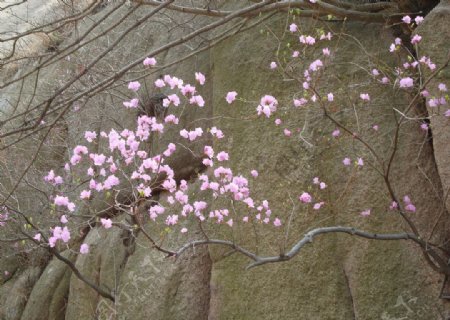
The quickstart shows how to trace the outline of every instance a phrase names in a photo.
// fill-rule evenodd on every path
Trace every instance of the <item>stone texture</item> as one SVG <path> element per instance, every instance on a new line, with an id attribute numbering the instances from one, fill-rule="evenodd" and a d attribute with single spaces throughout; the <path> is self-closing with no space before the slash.
<path id="1" fill-rule="evenodd" d="M 141 233 L 132 245 L 123 240 L 129 236 L 116 227 L 108 231 L 95 225 L 84 240 L 91 248 L 90 254 L 76 256 L 76 266 L 91 280 L 114 291 L 118 297 L 115 304 L 102 298 L 73 275 L 60 262 L 52 260 L 38 281 L 39 269 L 21 271 L 0 288 L 1 313 L 5 319 L 19 319 L 24 309 L 22 319 L 255 319 L 389 319 L 407 317 L 415 319 L 438 319 L 447 306 L 437 299 L 442 278 L 433 273 L 421 256 L 419 249 L 410 243 L 369 241 L 344 235 L 327 235 L 318 238 L 291 261 L 245 270 L 248 260 L 223 248 L 199 248 L 187 253 L 176 262 L 155 250 Z M 292 98 L 300 96 L 299 83 L 284 80 L 267 67 L 277 51 L 271 31 L 282 39 L 279 60 L 290 53 L 285 43 L 297 43 L 295 37 L 282 37 L 286 24 L 285 16 L 273 17 L 266 24 L 247 31 L 163 71 L 185 79 L 193 79 L 194 70 L 207 75 L 207 85 L 199 89 L 205 98 L 207 107 L 183 109 L 182 126 L 188 128 L 218 126 L 227 135 L 223 141 L 214 142 L 215 150 L 229 150 L 233 172 L 249 176 L 250 169 L 257 169 L 261 175 L 252 184 L 253 193 L 270 200 L 274 215 L 283 217 L 284 226 L 279 229 L 258 224 L 223 228 L 209 227 L 214 237 L 233 239 L 244 246 L 265 255 L 276 255 L 293 244 L 307 231 L 318 226 L 350 225 L 373 232 L 389 232 L 408 229 L 398 216 L 388 211 L 389 198 L 382 180 L 370 166 L 376 160 L 350 137 L 330 139 L 334 127 L 316 107 L 291 111 Z M 345 22 L 345 33 L 352 35 L 331 41 L 329 45 L 335 55 L 336 66 L 329 70 L 322 83 L 324 92 L 335 92 L 339 98 L 333 115 L 356 131 L 358 127 L 348 98 L 357 98 L 360 92 L 369 92 L 374 99 L 368 108 L 357 105 L 358 122 L 365 137 L 384 158 L 389 155 L 393 128 L 392 107 L 400 108 L 410 96 L 367 83 L 367 73 L 359 67 L 371 60 L 385 63 L 387 71 L 396 62 L 386 52 L 394 37 L 382 26 Z M 432 117 L 433 149 L 415 123 L 409 123 L 402 128 L 401 147 L 397 154 L 392 176 L 394 190 L 402 196 L 408 193 L 417 205 L 417 213 L 412 218 L 423 234 L 435 241 L 446 241 L 449 217 L 442 209 L 442 198 L 449 186 L 446 118 Z M 123 99 L 132 97 L 124 82 L 121 86 L 91 99 L 80 111 L 71 113 L 58 130 L 63 133 L 58 150 L 48 147 L 37 164 L 35 173 L 64 163 L 66 148 L 82 143 L 84 131 L 126 127 L 134 124 L 135 114 L 121 106 Z M 142 29 L 126 38 L 111 54 L 120 66 L 181 35 L 183 27 L 168 31 L 160 21 L 149 21 Z M 444 35 L 448 1 L 443 1 L 426 19 L 419 32 L 436 46 L 423 46 L 438 64 L 445 60 L 441 48 L 447 46 Z M 84 58 L 98 53 L 118 35 L 114 33 L 73 56 L 71 62 L 64 61 L 43 73 L 48 82 L 42 82 L 43 97 L 59 81 L 67 80 Z M 207 134 L 200 141 L 178 150 L 172 164 L 183 177 L 195 176 L 202 169 L 198 162 L 204 143 L 213 143 Z M 255 107 L 263 94 L 272 94 L 281 102 L 277 115 L 293 132 L 301 127 L 303 140 L 296 133 L 290 140 L 283 136 L 282 129 L 273 125 L 273 119 L 256 119 Z M 155 231 L 154 224 L 147 224 L 148 231 L 157 239 L 164 237 L 166 246 L 174 248 L 199 235 L 194 225 L 187 239 L 176 233 L 166 234 Z M 302 191 L 309 191 L 327 203 L 323 210 L 315 212 L 299 205 L 296 199 Z M 167 134 L 153 139 L 151 148 L 162 151 L 170 141 L 181 142 L 178 131 L 169 128 Z M 171 50 L 157 59 L 160 64 L 170 63 L 189 53 L 189 46 Z M 112 202 L 95 199 L 81 211 L 91 215 L 108 209 Z M 344 168 L 339 165 L 344 156 L 364 157 L 367 166 Z M 310 188 L 311 178 L 320 176 L 328 185 L 327 193 L 320 194 Z M 22 206 L 35 209 L 37 196 L 26 189 L 20 191 L 27 199 Z M 35 142 L 28 141 L 2 159 L 12 161 Z M 233 89 L 245 100 L 228 105 L 223 96 Z M 292 211 L 292 199 L 295 205 L 288 239 L 285 243 L 286 222 Z M 301 27 L 314 34 L 316 24 L 304 18 Z M 372 215 L 367 219 L 360 219 L 359 212 L 372 208 Z M 0 180 L 10 187 L 10 177 L 4 169 Z M 148 87 L 160 75 L 156 73 L 144 80 Z M 379 134 L 368 130 L 375 122 L 381 126 Z M 445 70 L 435 81 L 450 79 Z M 194 26 L 204 25 L 208 19 L 197 19 Z M 332 28 L 342 30 L 343 24 L 333 23 Z M 226 2 L 224 8 L 235 6 L 237 2 Z M 191 198 L 198 200 L 201 196 L 192 191 Z M 117 19 L 129 9 L 125 9 L 112 18 Z M 98 67 L 110 70 L 106 61 Z M 99 144 L 98 152 L 106 148 L 106 144 Z M 118 215 L 112 209 L 103 214 Z M 189 44 L 193 47 L 200 44 L 199 40 Z M 353 41 L 351 36 L 357 37 L 361 43 Z M 78 83 L 80 90 L 88 84 Z M 218 201 L 214 205 L 219 207 L 225 203 Z M 444 33 L 432 32 L 438 28 Z"/>

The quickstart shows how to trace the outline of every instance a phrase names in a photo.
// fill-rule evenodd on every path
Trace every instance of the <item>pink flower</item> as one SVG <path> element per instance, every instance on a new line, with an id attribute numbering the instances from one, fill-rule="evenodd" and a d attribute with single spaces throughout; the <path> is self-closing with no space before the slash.
<path id="1" fill-rule="evenodd" d="M 281 119 L 277 119 L 276 118 L 275 123 L 277 126 L 281 124 L 282 123 Z"/>
<path id="2" fill-rule="evenodd" d="M 183 138 L 187 138 L 189 137 L 189 133 L 186 129 L 182 129 L 180 132 L 180 136 L 185 137 Z"/>
<path id="3" fill-rule="evenodd" d="M 135 98 L 128 101 L 124 101 L 123 104 L 126 108 L 136 108 L 138 106 L 139 100 Z"/>
<path id="4" fill-rule="evenodd" d="M 73 151 L 74 155 L 88 154 L 88 150 L 86 146 L 79 145 L 75 147 Z"/>
<path id="5" fill-rule="evenodd" d="M 233 219 L 229 219 L 226 223 L 231 227 L 233 226 Z"/>
<path id="6" fill-rule="evenodd" d="M 277 109 L 278 102 L 274 97 L 269 95 L 265 95 L 265 96 L 261 98 L 260 105 L 258 105 L 257 109 L 258 115 L 265 114 L 268 119 L 273 111 L 274 113 Z"/>
<path id="7" fill-rule="evenodd" d="M 336 138 L 339 136 L 340 136 L 340 130 L 339 129 L 335 129 L 332 133 L 332 136 Z"/>
<path id="8" fill-rule="evenodd" d="M 58 206 L 68 206 L 69 202 L 69 201 L 68 197 L 60 196 L 56 196 L 54 200 L 54 204 Z"/>
<path id="9" fill-rule="evenodd" d="M 251 173 L 252 176 L 256 178 L 256 176 L 257 178 L 259 174 L 257 170 L 252 170 Z"/>
<path id="10" fill-rule="evenodd" d="M 196 96 L 192 96 L 189 101 L 190 104 L 195 104 L 199 106 L 200 107 L 204 107 L 205 103 L 203 97 L 199 95 L 194 95 Z"/>
<path id="11" fill-rule="evenodd" d="M 402 88 L 408 88 L 413 86 L 413 79 L 409 77 L 405 77 L 407 78 L 402 78 L 399 83 L 401 89 Z"/>
<path id="12" fill-rule="evenodd" d="M 360 98 L 364 101 L 370 101 L 370 98 L 369 94 L 365 93 L 361 93 L 360 96 Z"/>
<path id="13" fill-rule="evenodd" d="M 91 195 L 91 191 L 89 190 L 83 190 L 80 194 L 80 199 L 89 199 Z"/>
<path id="14" fill-rule="evenodd" d="M 92 142 L 93 140 L 97 138 L 97 133 L 93 131 L 86 131 L 84 136 L 85 138 L 88 142 Z"/>
<path id="15" fill-rule="evenodd" d="M 236 99 L 237 93 L 236 91 L 230 91 L 232 92 L 228 92 L 225 99 L 226 99 L 226 101 L 230 104 Z"/>
<path id="16" fill-rule="evenodd" d="M 130 82 L 129 81 L 128 88 L 129 89 L 133 91 L 138 91 L 141 85 L 139 85 L 141 84 L 137 81 L 132 82 L 134 81 Z"/>
<path id="17" fill-rule="evenodd" d="M 429 126 L 425 123 L 422 123 L 420 127 L 423 131 L 428 131 L 429 130 Z"/>
<path id="18" fill-rule="evenodd" d="M 108 190 L 117 185 L 119 185 L 120 181 L 115 175 L 111 175 L 104 181 L 103 185 L 104 189 Z"/>
<path id="19" fill-rule="evenodd" d="M 70 232 L 67 227 L 64 227 L 62 230 L 61 234 L 60 237 L 61 235 L 61 240 L 65 243 L 67 243 L 70 239 Z"/>
<path id="20" fill-rule="evenodd" d="M 223 151 L 221 153 L 220 151 L 217 155 L 217 160 L 220 161 L 225 161 L 229 160 L 229 156 L 228 153 L 227 153 Z"/>
<path id="21" fill-rule="evenodd" d="M 314 210 L 318 210 L 326 203 L 322 202 L 318 202 L 320 203 L 315 203 L 313 207 Z"/>
<path id="22" fill-rule="evenodd" d="M 320 189 L 325 189 L 327 187 L 326 183 L 322 182 L 321 181 L 319 185 Z"/>
<path id="23" fill-rule="evenodd" d="M 319 69 L 323 67 L 323 62 L 319 59 L 318 59 L 314 61 L 310 64 L 309 69 L 310 70 L 314 72 L 319 70 Z"/>
<path id="24" fill-rule="evenodd" d="M 298 28 L 296 24 L 294 23 L 293 23 L 289 26 L 289 30 L 292 34 L 293 33 L 299 30 L 298 29 Z"/>
<path id="25" fill-rule="evenodd" d="M 374 76 L 378 76 L 380 74 L 378 70 L 377 69 L 373 69 L 372 71 L 372 75 Z"/>
<path id="26" fill-rule="evenodd" d="M 411 18 L 407 15 L 403 17 L 402 20 L 404 23 L 409 24 L 411 23 Z"/>
<path id="27" fill-rule="evenodd" d="M 424 19 L 422 16 L 416 16 L 415 19 L 416 24 L 418 25 L 422 23 Z"/>
<path id="28" fill-rule="evenodd" d="M 90 158 L 94 161 L 94 165 L 99 166 L 103 165 L 106 159 L 106 156 L 102 154 L 90 154 Z"/>
<path id="29" fill-rule="evenodd" d="M 396 210 L 398 207 L 398 205 L 396 201 L 393 201 L 390 206 L 390 208 L 389 206 L 390 210 Z"/>
<path id="30" fill-rule="evenodd" d="M 212 136 L 214 136 L 219 139 L 222 139 L 224 136 L 223 132 L 219 129 L 214 126 L 210 130 L 210 134 L 211 132 Z"/>
<path id="31" fill-rule="evenodd" d="M 324 48 L 322 51 L 325 56 L 330 56 L 330 52 L 329 48 Z"/>
<path id="32" fill-rule="evenodd" d="M 163 152 L 164 156 L 168 157 L 172 155 L 176 150 L 176 145 L 172 143 L 169 143 L 167 150 L 166 150 Z"/>
<path id="33" fill-rule="evenodd" d="M 273 61 L 270 63 L 270 68 L 272 69 L 276 69 L 277 67 L 277 63 Z"/>
<path id="34" fill-rule="evenodd" d="M 297 58 L 299 56 L 300 52 L 298 51 L 293 51 L 292 56 L 293 58 Z"/>
<path id="35" fill-rule="evenodd" d="M 196 88 L 190 85 L 191 84 L 188 84 L 184 85 L 181 89 L 181 93 L 185 96 L 189 95 L 193 95 L 196 91 Z"/>
<path id="36" fill-rule="evenodd" d="M 345 166 L 349 166 L 351 163 L 351 162 L 350 158 L 344 158 L 344 160 L 342 161 Z"/>
<path id="37" fill-rule="evenodd" d="M 291 135 L 291 131 L 289 129 L 285 128 L 284 131 L 284 135 L 288 137 L 292 136 Z"/>
<path id="38" fill-rule="evenodd" d="M 416 207 L 411 203 L 410 203 L 405 206 L 405 210 L 411 212 L 416 212 Z"/>
<path id="39" fill-rule="evenodd" d="M 413 36 L 411 40 L 412 45 L 413 44 L 417 44 L 421 41 L 422 37 L 419 35 L 417 34 Z"/>
<path id="40" fill-rule="evenodd" d="M 143 64 L 143 65 L 148 66 L 155 66 L 157 62 L 155 58 L 153 57 L 148 57 L 144 59 Z"/>
<path id="41" fill-rule="evenodd" d="M 304 203 L 311 203 L 312 199 L 311 195 L 309 193 L 305 192 L 304 192 L 299 196 L 299 200 Z"/>
<path id="42" fill-rule="evenodd" d="M 300 98 L 302 99 L 294 99 L 294 106 L 296 107 L 300 107 L 306 104 L 307 102 L 308 101 L 304 98 Z"/>
<path id="43" fill-rule="evenodd" d="M 106 229 L 107 229 L 111 228 L 113 223 L 111 219 L 100 218 L 102 219 L 100 219 L 102 226 Z"/>
<path id="44" fill-rule="evenodd" d="M 213 157 L 214 153 L 214 151 L 212 147 L 210 146 L 204 146 L 204 154 L 211 158 Z"/>
<path id="45" fill-rule="evenodd" d="M 171 114 L 167 116 L 166 117 L 164 120 L 165 123 L 169 123 L 178 124 L 179 122 L 179 117 L 178 119 L 175 115 Z"/>
<path id="46" fill-rule="evenodd" d="M 334 100 L 334 96 L 333 93 L 329 93 L 327 96 L 328 101 L 331 102 Z"/>
<path id="47" fill-rule="evenodd" d="M 450 109 L 447 109 L 444 114 L 445 117 L 450 117 Z"/>
<path id="48" fill-rule="evenodd" d="M 309 45 L 314 45 L 315 43 L 315 39 L 314 37 L 301 35 L 299 38 L 299 41 L 304 44 Z"/>
<path id="49" fill-rule="evenodd" d="M 275 218 L 273 222 L 274 226 L 276 227 L 280 227 L 282 224 L 279 218 Z"/>
<path id="50" fill-rule="evenodd" d="M 385 84 L 389 83 L 389 78 L 385 77 L 383 77 L 381 81 L 384 85 Z"/>
<path id="51" fill-rule="evenodd" d="M 360 214 L 360 215 L 365 217 L 370 215 L 371 213 L 371 209 L 369 209 L 362 211 Z"/>
<path id="52" fill-rule="evenodd" d="M 44 177 L 44 180 L 48 182 L 53 182 L 55 177 L 54 171 L 52 170 L 50 170 L 47 175 L 47 176 Z"/>
<path id="53" fill-rule="evenodd" d="M 363 159 L 362 158 L 358 158 L 357 161 L 357 165 L 359 166 L 363 166 L 364 164 Z"/>
<path id="54" fill-rule="evenodd" d="M 49 243 L 49 245 L 51 248 L 55 247 L 56 243 L 57 240 L 59 240 L 55 237 L 53 236 L 48 239 Z"/>
<path id="55" fill-rule="evenodd" d="M 64 215 L 62 215 L 60 219 L 60 221 L 62 224 L 66 224 L 68 221 L 67 217 Z"/>
<path id="56" fill-rule="evenodd" d="M 180 231 L 181 233 L 185 233 L 189 230 L 188 229 L 184 227 L 184 229 L 183 227 Z"/>
<path id="57" fill-rule="evenodd" d="M 165 82 L 161 79 L 157 79 L 154 83 L 154 84 L 156 87 L 161 88 L 165 86 Z"/>
<path id="58" fill-rule="evenodd" d="M 389 48 L 389 51 L 392 52 L 396 51 L 397 49 L 395 45 L 395 44 L 392 43 Z"/>
<path id="59" fill-rule="evenodd" d="M 443 92 L 447 92 L 447 88 L 445 84 L 443 83 L 441 83 L 438 85 L 438 89 Z"/>
<path id="60" fill-rule="evenodd" d="M 202 73 L 198 72 L 195 73 L 195 78 L 199 83 L 200 85 L 204 85 L 205 81 L 205 77 Z"/>
<path id="61" fill-rule="evenodd" d="M 83 243 L 80 247 L 80 252 L 81 254 L 85 254 L 89 253 L 89 245 L 84 243 L 84 245 Z"/>
<path id="62" fill-rule="evenodd" d="M 379 130 L 379 126 L 377 125 L 373 125 L 372 128 L 373 130 L 378 131 Z"/>
<path id="63" fill-rule="evenodd" d="M 32 238 L 37 241 L 41 241 L 41 235 L 42 234 L 38 233 Z"/>

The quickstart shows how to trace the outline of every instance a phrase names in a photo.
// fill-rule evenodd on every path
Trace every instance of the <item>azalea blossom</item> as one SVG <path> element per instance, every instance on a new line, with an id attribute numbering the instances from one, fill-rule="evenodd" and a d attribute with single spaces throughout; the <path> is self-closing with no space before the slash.
<path id="1" fill-rule="evenodd" d="M 411 18 L 407 15 L 403 17 L 402 20 L 404 23 L 409 24 L 411 23 Z"/>
<path id="2" fill-rule="evenodd" d="M 419 35 L 417 34 L 413 36 L 411 40 L 411 43 L 414 44 L 418 44 L 422 39 L 423 38 Z"/>
<path id="3" fill-rule="evenodd" d="M 351 163 L 351 159 L 349 158 L 344 158 L 344 160 L 342 161 L 345 166 L 349 166 Z"/>
<path id="4" fill-rule="evenodd" d="M 267 118 L 269 118 L 271 114 L 277 110 L 278 101 L 272 96 L 268 95 L 266 95 L 261 98 L 260 103 L 257 108 L 258 115 L 265 114 Z"/>
<path id="5" fill-rule="evenodd" d="M 200 107 L 204 107 L 205 103 L 205 102 L 202 96 L 198 95 L 195 95 L 191 97 L 189 101 L 190 104 L 195 104 L 199 106 Z"/>
<path id="6" fill-rule="evenodd" d="M 332 136 L 336 138 L 339 136 L 340 136 L 340 130 L 339 129 L 335 129 L 332 133 Z"/>
<path id="7" fill-rule="evenodd" d="M 371 209 L 369 209 L 362 211 L 360 214 L 360 215 L 365 217 L 370 215 L 371 213 Z"/>
<path id="8" fill-rule="evenodd" d="M 409 77 L 405 77 L 407 78 L 402 78 L 399 83 L 401 89 L 402 88 L 408 88 L 413 86 L 413 79 Z"/>
<path id="9" fill-rule="evenodd" d="M 277 67 L 277 63 L 273 61 L 270 63 L 270 68 L 272 69 L 276 69 Z"/>
<path id="10" fill-rule="evenodd" d="M 143 64 L 143 65 L 148 66 L 155 66 L 157 62 L 155 58 L 153 57 L 148 57 L 144 59 Z"/>
<path id="11" fill-rule="evenodd" d="M 273 222 L 274 226 L 276 227 L 280 227 L 282 224 L 280 219 L 279 218 L 275 218 Z"/>
<path id="12" fill-rule="evenodd" d="M 223 151 L 221 153 L 220 151 L 217 155 L 217 160 L 220 161 L 225 161 L 229 160 L 229 156 L 228 153 L 227 153 Z"/>
<path id="13" fill-rule="evenodd" d="M 100 221 L 102 225 L 105 229 L 107 229 L 111 228 L 113 223 L 111 219 L 109 219 L 101 218 Z"/>
<path id="14" fill-rule="evenodd" d="M 205 82 L 205 78 L 204 74 L 200 73 L 201 72 L 196 72 L 195 74 L 195 78 L 199 83 L 200 85 L 204 85 Z"/>
<path id="15" fill-rule="evenodd" d="M 299 196 L 299 200 L 304 203 L 311 203 L 312 199 L 311 195 L 309 193 L 305 192 L 304 192 Z"/>
<path id="16" fill-rule="evenodd" d="M 288 137 L 290 137 L 292 133 L 291 132 L 289 129 L 285 128 L 284 131 L 284 135 Z"/>
<path id="17" fill-rule="evenodd" d="M 81 254 L 85 254 L 89 253 L 89 245 L 84 243 L 84 245 L 83 243 L 80 247 L 80 252 Z"/>
<path id="18" fill-rule="evenodd" d="M 297 30 L 298 32 L 298 26 L 294 23 L 292 23 L 289 27 L 289 31 L 292 33 L 296 32 Z"/>
<path id="19" fill-rule="evenodd" d="M 236 91 L 230 91 L 232 92 L 228 92 L 225 99 L 226 99 L 226 101 L 230 104 L 236 99 L 237 93 Z"/>
<path id="20" fill-rule="evenodd" d="M 165 86 L 166 85 L 164 81 L 165 80 L 160 79 L 157 79 L 154 83 L 154 84 L 157 88 L 161 88 Z"/>
<path id="21" fill-rule="evenodd" d="M 129 82 L 128 86 L 128 90 L 129 89 L 133 91 L 138 91 L 141 85 L 140 84 L 138 81 L 131 81 L 133 82 Z"/>
<path id="22" fill-rule="evenodd" d="M 370 101 L 370 97 L 368 93 L 362 93 L 361 92 L 360 97 L 363 101 Z"/>

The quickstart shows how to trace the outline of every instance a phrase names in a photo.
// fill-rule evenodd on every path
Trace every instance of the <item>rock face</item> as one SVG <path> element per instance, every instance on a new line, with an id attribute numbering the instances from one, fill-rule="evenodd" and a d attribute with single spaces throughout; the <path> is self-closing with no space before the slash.
<path id="1" fill-rule="evenodd" d="M 291 261 L 245 270 L 249 260 L 222 247 L 195 247 L 175 261 L 155 249 L 141 232 L 132 242 L 128 232 L 118 228 L 107 230 L 95 225 L 87 235 L 80 232 L 79 238 L 91 248 L 89 255 L 65 254 L 85 276 L 117 296 L 115 303 L 100 296 L 76 277 L 66 265 L 54 259 L 44 268 L 19 269 L 16 263 L 0 263 L 0 267 L 18 270 L 0 286 L 0 314 L 2 319 L 271 319 L 440 319 L 448 312 L 448 305 L 438 298 L 443 279 L 424 260 L 418 247 L 407 241 L 379 242 L 342 235 L 321 235 Z M 225 139 L 213 141 L 205 135 L 187 149 L 179 148 L 170 163 L 178 175 L 191 180 L 191 190 L 198 189 L 197 172 L 204 170 L 200 162 L 204 144 L 213 145 L 214 150 L 229 150 L 233 172 L 249 176 L 250 170 L 255 169 L 261 173 L 252 186 L 253 193 L 270 201 L 273 214 L 283 219 L 283 228 L 277 228 L 256 224 L 208 230 L 217 238 L 232 239 L 243 246 L 262 255 L 278 255 L 283 248 L 289 248 L 309 230 L 323 226 L 346 225 L 377 233 L 410 230 L 398 216 L 387 210 L 389 199 L 383 179 L 371 167 L 377 160 L 351 137 L 330 138 L 335 127 L 318 108 L 310 107 L 291 111 L 292 98 L 302 96 L 297 82 L 283 80 L 281 76 L 268 68 L 278 47 L 271 34 L 277 35 L 282 49 L 298 38 L 283 35 L 286 25 L 286 15 L 278 15 L 267 20 L 265 29 L 258 25 L 159 72 L 191 80 L 196 70 L 206 74 L 207 83 L 199 89 L 205 100 L 205 108 L 185 108 L 180 119 L 183 128 L 192 129 L 200 126 L 205 130 L 217 125 L 225 134 Z M 333 66 L 327 70 L 321 84 L 324 93 L 334 92 L 337 100 L 334 115 L 353 130 L 363 132 L 364 137 L 384 159 L 390 155 L 395 124 L 392 108 L 403 108 L 410 96 L 367 81 L 366 61 L 383 62 L 387 73 L 398 61 L 386 53 L 394 38 L 383 26 L 349 22 L 343 24 L 335 22 L 326 26 L 344 35 L 326 43 L 333 53 Z M 448 117 L 431 117 L 432 145 L 417 123 L 408 120 L 403 127 L 391 175 L 392 186 L 399 195 L 409 195 L 418 207 L 411 219 L 432 242 L 447 242 L 450 179 Z M 123 86 L 95 96 L 79 111 L 68 113 L 57 134 L 64 139 L 45 150 L 38 169 L 44 171 L 64 164 L 66 148 L 82 143 L 84 131 L 118 129 L 135 125 L 135 113 L 122 107 L 123 96 L 129 95 Z M 110 52 L 118 66 L 183 35 L 183 24 L 169 32 L 161 21 L 154 17 L 127 37 Z M 445 62 L 448 49 L 450 10 L 448 1 L 441 1 L 417 31 L 425 40 L 422 51 L 440 66 Z M 43 71 L 42 91 L 66 80 L 79 62 L 99 52 L 115 39 L 117 32 L 93 42 L 70 59 Z M 255 107 L 263 94 L 275 95 L 280 103 L 277 115 L 291 131 L 301 130 L 288 139 L 283 134 L 283 129 L 274 125 L 272 119 L 255 119 Z M 319 211 L 308 210 L 297 202 L 298 195 L 310 188 L 313 177 L 319 177 L 328 184 L 324 209 Z M 194 222 L 189 235 L 169 234 L 166 239 L 148 222 L 146 230 L 170 248 L 177 248 L 187 241 L 199 238 L 200 231 Z M 167 65 L 189 54 L 203 40 L 195 40 L 187 46 L 172 49 L 157 59 L 160 65 Z M 151 148 L 163 151 L 169 142 L 180 142 L 179 131 L 170 129 L 163 136 L 152 139 Z M 368 106 L 350 106 L 348 98 L 358 97 L 360 92 L 367 92 L 374 98 Z M 111 204 L 95 198 L 83 214 L 100 213 Z M 179 13 L 170 13 L 172 18 L 198 28 L 211 20 L 201 18 L 191 22 Z M 366 165 L 361 168 L 340 166 L 342 158 L 364 158 Z M 448 67 L 430 82 L 433 88 L 450 79 Z M 121 31 L 147 13 L 150 8 L 143 8 L 120 26 Z M 33 209 L 37 202 L 26 189 L 18 189 L 19 194 L 27 195 L 23 207 Z M 224 97 L 228 91 L 237 91 L 244 100 L 228 105 Z M 105 25 L 122 17 L 131 9 L 125 6 L 105 21 Z M 300 26 L 312 34 L 316 32 L 313 20 L 301 19 Z M 144 79 L 150 94 L 158 73 Z M 1 155 L 2 160 L 12 162 L 20 150 Z M 3 171 L 0 180 L 8 186 L 10 177 Z M 363 219 L 359 213 L 371 208 L 371 216 Z M 280 62 L 292 52 L 279 50 Z M 109 63 L 103 62 L 97 67 L 109 72 Z M 238 6 L 237 2 L 227 1 L 222 8 Z M 29 146 L 31 158 L 33 141 L 25 141 L 21 146 Z M 191 191 L 191 199 L 206 200 L 196 193 Z M 95 21 L 103 16 L 102 11 L 91 17 Z M 369 129 L 375 124 L 380 126 L 378 133 Z M 126 218 L 116 213 L 115 222 Z M 42 184 L 41 177 L 35 177 L 36 184 Z M 416 114 L 422 112 L 423 106 L 418 105 Z M 79 83 L 81 91 L 89 84 Z M 436 109 L 427 108 L 432 116 Z M 99 152 L 107 146 L 99 145 Z"/>

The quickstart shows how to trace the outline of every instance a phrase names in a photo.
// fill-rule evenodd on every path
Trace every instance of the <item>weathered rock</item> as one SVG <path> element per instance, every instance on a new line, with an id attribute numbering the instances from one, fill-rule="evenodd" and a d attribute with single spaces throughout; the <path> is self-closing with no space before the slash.
<path id="1" fill-rule="evenodd" d="M 34 286 L 26 305 L 25 309 L 20 320 L 35 320 L 46 319 L 57 320 L 64 319 L 66 305 L 68 297 L 71 271 L 67 265 L 55 258 L 47 265 L 47 266 Z M 61 254 L 73 262 L 75 257 L 76 256 L 67 252 Z"/>
<path id="2" fill-rule="evenodd" d="M 1 288 L 0 297 L 1 304 L 0 313 L 0 318 L 6 320 L 17 320 L 21 319 L 21 315 L 27 303 L 29 295 L 40 275 L 43 269 L 39 267 L 31 267 L 26 269 L 22 273 L 18 275 Z"/>

